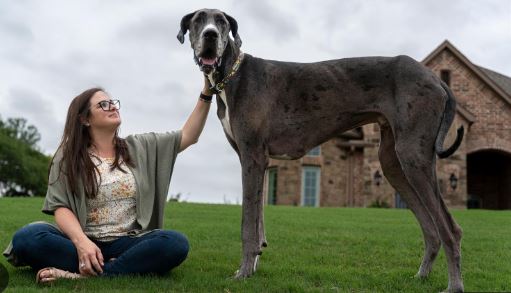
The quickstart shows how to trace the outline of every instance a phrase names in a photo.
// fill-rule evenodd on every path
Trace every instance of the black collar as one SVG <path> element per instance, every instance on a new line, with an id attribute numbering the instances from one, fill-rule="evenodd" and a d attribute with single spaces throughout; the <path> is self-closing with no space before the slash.
<path id="1" fill-rule="evenodd" d="M 222 92 L 228 83 L 236 73 L 238 70 L 244 58 L 244 53 L 242 52 L 241 51 L 236 60 L 232 66 L 231 70 L 220 82 L 215 84 L 214 86 L 210 87 L 210 89 L 214 94 L 218 94 Z M 213 80 L 215 80 L 215 74 L 213 74 Z"/>

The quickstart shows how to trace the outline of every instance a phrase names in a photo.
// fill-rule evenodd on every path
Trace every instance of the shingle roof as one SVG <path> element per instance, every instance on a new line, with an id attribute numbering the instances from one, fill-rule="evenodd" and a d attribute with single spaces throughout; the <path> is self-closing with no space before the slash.
<path id="1" fill-rule="evenodd" d="M 503 90 L 509 95 L 511 96 L 511 77 L 504 75 L 486 68 L 479 66 L 475 65 Z"/>

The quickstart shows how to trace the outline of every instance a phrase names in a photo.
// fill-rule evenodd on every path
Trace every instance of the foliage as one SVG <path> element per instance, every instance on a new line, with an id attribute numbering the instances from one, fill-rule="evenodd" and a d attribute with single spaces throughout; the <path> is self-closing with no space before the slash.
<path id="1" fill-rule="evenodd" d="M 369 207 L 374 208 L 390 208 L 390 204 L 386 201 L 379 198 L 378 198 L 369 205 Z"/>
<path id="2" fill-rule="evenodd" d="M 181 192 L 178 192 L 174 194 L 170 194 L 168 197 L 167 201 L 172 202 L 179 202 L 181 198 L 182 194 Z"/>
<path id="3" fill-rule="evenodd" d="M 41 137 L 36 127 L 32 125 L 27 125 L 27 120 L 23 118 L 8 118 L 6 122 L 0 121 L 0 131 L 8 136 L 17 140 L 29 146 L 34 149 L 37 149 L 36 143 L 40 141 Z"/>
<path id="4" fill-rule="evenodd" d="M 11 118 L 4 122 L 0 118 L 0 192 L 7 196 L 32 196 L 36 195 L 40 196 L 44 196 L 47 186 L 47 172 L 50 158 L 39 151 L 37 143 L 40 139 L 40 135 L 35 126 L 31 125 L 27 125 L 27 121 L 22 118 Z"/>

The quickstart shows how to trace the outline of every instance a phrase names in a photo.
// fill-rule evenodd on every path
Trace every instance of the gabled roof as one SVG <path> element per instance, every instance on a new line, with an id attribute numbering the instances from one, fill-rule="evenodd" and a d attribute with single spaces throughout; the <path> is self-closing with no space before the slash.
<path id="1" fill-rule="evenodd" d="M 478 66 L 474 64 L 458 50 L 447 40 L 445 40 L 421 62 L 425 66 L 440 53 L 444 50 L 449 50 L 469 68 L 491 88 L 500 96 L 511 106 L 511 78 L 491 70 Z"/>
<path id="2" fill-rule="evenodd" d="M 480 66 L 476 66 L 480 69 L 491 79 L 499 86 L 509 95 L 511 96 L 511 77 L 506 76 L 497 72 L 491 70 Z"/>

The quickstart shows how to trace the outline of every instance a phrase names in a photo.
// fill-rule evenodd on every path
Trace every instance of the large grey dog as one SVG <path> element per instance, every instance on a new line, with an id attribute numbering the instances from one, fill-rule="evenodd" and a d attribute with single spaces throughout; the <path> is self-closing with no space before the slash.
<path id="1" fill-rule="evenodd" d="M 463 128 L 458 129 L 456 140 L 452 146 L 444 151 L 443 142 L 455 116 L 456 102 L 450 89 L 428 69 L 408 56 L 351 58 L 311 63 L 282 62 L 257 58 L 240 51 L 241 41 L 236 20 L 222 11 L 211 9 L 202 9 L 186 15 L 182 18 L 178 38 L 182 44 L 187 30 L 196 63 L 209 78 L 217 95 L 218 113 L 228 140 L 239 156 L 242 168 L 243 201 L 242 206 L 242 240 L 243 260 L 235 277 L 242 278 L 253 274 L 266 241 L 263 224 L 263 179 L 269 158 L 290 159 L 300 158 L 310 149 L 343 132 L 368 123 L 378 123 L 381 130 L 379 156 L 384 175 L 406 201 L 417 218 L 424 234 L 425 254 L 417 274 L 418 278 L 428 276 L 442 243 L 447 257 L 449 278 L 448 291 L 463 291 L 460 262 L 461 258 L 460 249 L 462 230 L 455 222 L 445 205 L 438 187 L 435 167 L 437 154 L 441 159 L 450 155 L 460 146 L 463 135 Z M 234 40 L 229 37 L 231 31 Z"/>

